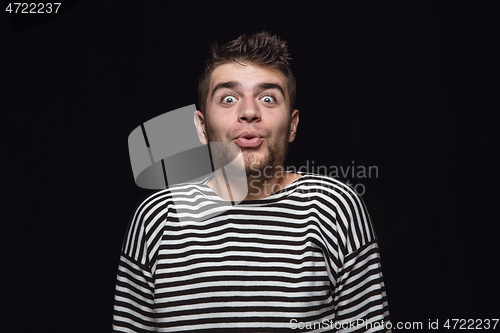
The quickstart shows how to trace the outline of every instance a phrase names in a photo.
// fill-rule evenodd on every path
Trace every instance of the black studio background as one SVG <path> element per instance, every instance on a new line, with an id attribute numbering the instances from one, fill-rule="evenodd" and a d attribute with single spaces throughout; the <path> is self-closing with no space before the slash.
<path id="1" fill-rule="evenodd" d="M 499 8 L 496 1 L 455 4 L 410 1 L 374 2 L 334 1 L 327 5 L 319 2 L 215 2 L 181 3 L 169 1 L 106 1 L 83 1 L 63 15 L 51 21 L 14 33 L 5 14 L 0 15 L 1 44 L 0 109 L 3 117 L 2 146 L 3 193 L 2 270 L 3 327 L 9 332 L 110 332 L 114 287 L 120 250 L 126 227 L 136 206 L 149 192 L 134 185 L 127 147 L 128 133 L 147 120 L 176 108 L 197 103 L 197 80 L 212 41 L 225 42 L 244 34 L 268 29 L 288 42 L 297 83 L 297 107 L 300 111 L 299 135 L 290 148 L 288 165 L 343 166 L 378 166 L 378 178 L 345 177 L 354 184 L 362 183 L 366 190 L 363 195 L 379 239 L 392 322 L 413 322 L 444 321 L 448 318 L 478 319 L 499 318 L 499 287 L 497 193 L 494 181 L 498 162 L 497 133 L 499 82 Z"/>

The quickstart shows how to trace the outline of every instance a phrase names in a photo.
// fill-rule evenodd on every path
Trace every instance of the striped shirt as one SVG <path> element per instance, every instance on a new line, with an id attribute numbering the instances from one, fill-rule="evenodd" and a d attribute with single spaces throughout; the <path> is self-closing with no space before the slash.
<path id="1" fill-rule="evenodd" d="M 233 206 L 216 195 L 207 184 L 211 177 L 199 182 L 179 184 L 154 193 L 145 199 L 136 210 L 128 227 L 122 249 L 116 287 L 113 326 L 115 332 L 333 332 L 357 332 L 390 331 L 380 323 L 390 321 L 376 238 L 368 213 L 361 199 L 352 188 L 333 178 L 311 174 L 304 174 L 287 187 L 263 199 L 245 201 Z"/>

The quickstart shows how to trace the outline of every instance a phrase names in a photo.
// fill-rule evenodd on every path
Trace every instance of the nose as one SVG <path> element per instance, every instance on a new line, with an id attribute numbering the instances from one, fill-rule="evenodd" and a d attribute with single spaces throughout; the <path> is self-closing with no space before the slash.
<path id="1" fill-rule="evenodd" d="M 245 99 L 243 104 L 242 102 L 241 104 L 241 108 L 239 116 L 239 121 L 243 122 L 246 121 L 251 123 L 252 122 L 260 121 L 261 117 L 260 111 L 256 102 L 252 99 Z"/>

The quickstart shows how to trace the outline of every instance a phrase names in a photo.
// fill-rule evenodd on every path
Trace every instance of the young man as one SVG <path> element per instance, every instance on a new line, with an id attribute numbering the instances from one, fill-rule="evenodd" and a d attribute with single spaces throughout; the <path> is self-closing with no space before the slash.
<path id="1" fill-rule="evenodd" d="M 347 332 L 388 331 L 389 317 L 376 238 L 367 212 L 362 201 L 351 188 L 332 178 L 310 174 L 298 174 L 284 171 L 284 163 L 289 143 L 295 139 L 300 113 L 294 109 L 295 81 L 290 68 L 286 43 L 264 32 L 249 37 L 243 36 L 220 47 L 215 47 L 199 84 L 200 110 L 195 112 L 195 123 L 200 141 L 209 144 L 214 173 L 202 181 L 176 185 L 150 195 L 138 208 L 130 224 L 122 250 L 116 290 L 113 328 L 118 332 L 234 332 L 343 331 Z"/>

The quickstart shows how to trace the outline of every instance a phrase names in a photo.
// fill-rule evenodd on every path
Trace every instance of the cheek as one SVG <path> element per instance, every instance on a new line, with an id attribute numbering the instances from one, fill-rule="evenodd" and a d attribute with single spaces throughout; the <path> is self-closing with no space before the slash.
<path id="1" fill-rule="evenodd" d="M 220 119 L 221 118 L 217 119 L 217 115 L 213 115 L 212 117 L 208 118 L 207 117 L 207 121 L 206 125 L 207 131 L 212 139 L 217 141 L 221 140 L 225 141 L 225 138 L 230 136 L 227 130 L 231 127 L 228 124 Z"/>
<path id="2" fill-rule="evenodd" d="M 288 138 L 289 133 L 291 128 L 290 123 L 288 120 L 287 122 L 285 122 L 281 123 L 279 127 L 277 128 L 276 132 L 280 137 L 285 136 Z"/>

